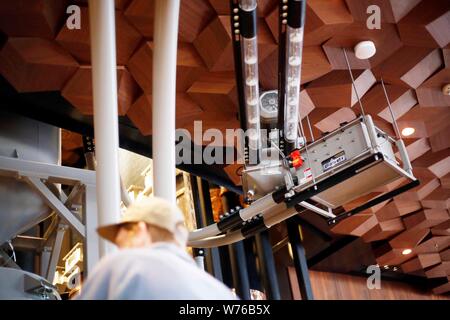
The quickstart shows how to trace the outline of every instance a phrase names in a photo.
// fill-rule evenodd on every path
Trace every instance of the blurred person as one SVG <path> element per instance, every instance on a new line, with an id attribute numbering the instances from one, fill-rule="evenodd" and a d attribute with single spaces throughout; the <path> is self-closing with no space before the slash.
<path id="1" fill-rule="evenodd" d="M 230 289 L 196 265 L 193 259 L 186 251 L 188 232 L 184 225 L 184 217 L 178 207 L 163 199 L 155 197 L 151 197 L 132 204 L 125 212 L 120 223 L 99 227 L 98 232 L 100 236 L 114 243 L 119 247 L 118 251 L 102 258 L 89 275 L 76 299 L 90 300 L 95 299 L 115 299 L 150 300 L 154 299 L 187 300 L 210 299 L 228 300 L 236 298 Z"/>

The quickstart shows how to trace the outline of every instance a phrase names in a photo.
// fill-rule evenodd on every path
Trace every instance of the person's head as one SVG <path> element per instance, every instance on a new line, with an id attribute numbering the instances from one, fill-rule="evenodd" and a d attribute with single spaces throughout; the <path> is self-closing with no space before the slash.
<path id="1" fill-rule="evenodd" d="M 184 217 L 178 207 L 161 198 L 155 197 L 150 197 L 134 203 L 128 208 L 124 214 L 120 223 L 101 227 L 98 228 L 98 233 L 106 239 L 114 243 L 121 248 L 129 248 L 144 247 L 156 242 L 172 242 L 184 247 L 186 244 L 188 233 L 184 225 Z"/>

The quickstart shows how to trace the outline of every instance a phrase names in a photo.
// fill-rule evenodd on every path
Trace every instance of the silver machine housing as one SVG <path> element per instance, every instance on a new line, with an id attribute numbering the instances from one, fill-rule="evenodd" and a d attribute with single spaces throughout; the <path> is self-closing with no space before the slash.
<path id="1" fill-rule="evenodd" d="M 344 125 L 332 132 L 300 149 L 304 164 L 299 169 L 291 168 L 287 169 L 282 160 L 271 160 L 263 159 L 257 166 L 248 166 L 242 173 L 243 186 L 245 194 L 252 196 L 254 200 L 263 197 L 269 193 L 286 186 L 286 176 L 291 176 L 298 182 L 294 189 L 296 193 L 308 188 L 319 182 L 324 180 L 358 162 L 380 152 L 383 156 L 380 160 L 364 169 L 354 176 L 316 195 L 311 199 L 329 208 L 333 209 L 371 192 L 375 189 L 403 177 L 414 179 L 410 171 L 410 165 L 405 148 L 401 140 L 396 141 L 374 125 L 370 114 L 364 117 L 360 117 Z M 394 153 L 394 145 L 397 145 L 403 166 L 402 168 Z"/>

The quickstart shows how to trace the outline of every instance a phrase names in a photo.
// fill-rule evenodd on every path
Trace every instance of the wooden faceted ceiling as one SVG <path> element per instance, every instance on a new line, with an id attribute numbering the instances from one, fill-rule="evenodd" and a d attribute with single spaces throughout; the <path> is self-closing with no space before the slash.
<path id="1" fill-rule="evenodd" d="M 435 289 L 436 294 L 450 291 L 450 214 L 450 96 L 442 94 L 442 87 L 450 82 L 450 0 L 307 0 L 307 8 L 303 57 L 300 114 L 306 126 L 308 116 L 315 136 L 336 129 L 340 123 L 353 119 L 360 111 L 342 52 L 342 46 L 347 49 L 357 88 L 366 112 L 372 115 L 377 125 L 391 135 L 395 133 L 380 82 L 383 77 L 400 130 L 409 127 L 416 129 L 405 141 L 415 175 L 422 181 L 418 187 L 340 223 L 333 228 L 335 233 L 360 236 L 366 242 L 384 241 L 385 245 L 376 251 L 377 262 L 390 268 L 395 266 L 399 271 L 431 278 L 441 278 L 445 283 Z M 92 114 L 92 99 L 88 11 L 87 1 L 26 0 L 0 2 L 0 31 L 7 37 L 0 49 L 0 73 L 19 92 L 58 91 L 82 114 Z M 236 86 L 234 77 L 229 5 L 226 0 L 181 0 L 177 70 L 177 127 L 194 131 L 193 120 L 203 120 L 203 130 L 210 128 L 238 128 Z M 151 135 L 151 101 L 154 4 L 152 0 L 116 0 L 116 11 L 119 113 L 128 117 L 143 135 Z M 258 12 L 258 36 L 260 85 L 262 90 L 277 89 L 278 0 L 260 0 Z M 66 8 L 70 3 L 81 6 L 81 30 L 70 30 L 65 26 Z M 376 54 L 368 60 L 357 60 L 352 49 L 361 40 L 372 40 L 376 46 Z M 367 28 L 367 7 L 374 4 L 379 6 L 381 14 L 380 29 Z M 80 148 L 80 138 L 66 134 L 65 139 L 69 143 L 65 150 Z M 233 181 L 240 183 L 235 164 L 225 169 Z M 395 183 L 374 192 L 373 196 L 396 187 Z M 346 209 L 367 201 L 367 197 L 348 204 Z"/>

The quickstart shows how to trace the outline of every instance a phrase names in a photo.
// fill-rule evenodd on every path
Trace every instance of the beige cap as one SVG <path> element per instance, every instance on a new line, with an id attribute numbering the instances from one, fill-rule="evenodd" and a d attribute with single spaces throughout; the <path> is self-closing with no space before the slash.
<path id="1" fill-rule="evenodd" d="M 145 197 L 129 206 L 123 215 L 121 222 L 100 227 L 97 230 L 100 236 L 114 243 L 118 231 L 121 225 L 130 222 L 138 222 L 142 221 L 147 223 L 167 230 L 173 234 L 175 238 L 181 245 L 186 245 L 188 233 L 184 225 L 184 217 L 180 209 L 175 205 L 164 199 L 157 197 Z"/>

